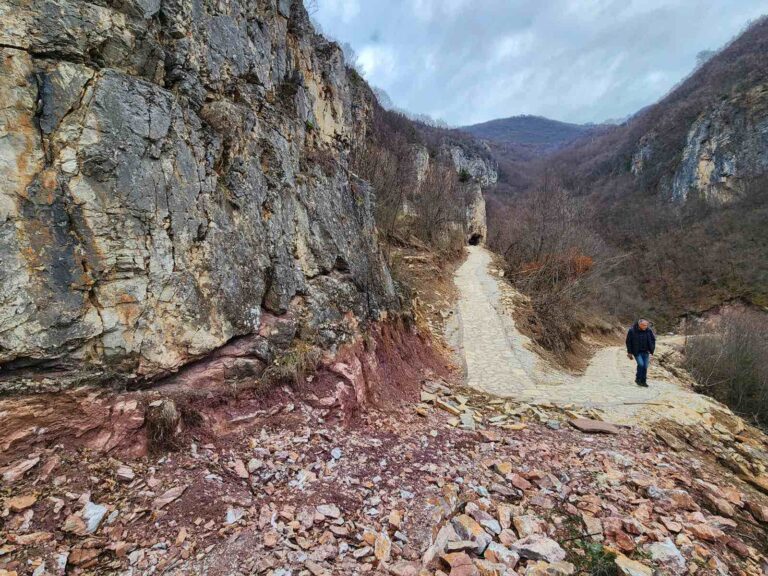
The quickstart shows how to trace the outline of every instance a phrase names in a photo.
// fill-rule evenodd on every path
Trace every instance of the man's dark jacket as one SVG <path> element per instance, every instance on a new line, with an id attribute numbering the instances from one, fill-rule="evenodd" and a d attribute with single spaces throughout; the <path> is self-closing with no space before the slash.
<path id="1" fill-rule="evenodd" d="M 646 330 L 641 330 L 636 321 L 628 331 L 626 339 L 626 344 L 627 352 L 635 356 L 642 352 L 648 352 L 652 354 L 655 352 L 655 335 L 649 326 Z"/>

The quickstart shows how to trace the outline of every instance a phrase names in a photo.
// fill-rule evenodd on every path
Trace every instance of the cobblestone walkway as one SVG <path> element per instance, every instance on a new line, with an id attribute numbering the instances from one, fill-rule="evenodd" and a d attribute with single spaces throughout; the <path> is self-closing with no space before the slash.
<path id="1" fill-rule="evenodd" d="M 622 423 L 649 422 L 662 418 L 672 417 L 682 423 L 694 421 L 718 406 L 715 402 L 688 389 L 670 373 L 652 362 L 648 389 L 634 385 L 635 362 L 628 359 L 623 347 L 606 347 L 597 352 L 583 375 L 572 375 L 555 368 L 535 352 L 535 344 L 517 329 L 509 310 L 514 290 L 496 274 L 490 271 L 491 253 L 483 247 L 469 246 L 467 259 L 457 271 L 454 281 L 460 293 L 457 320 L 452 341 L 459 355 L 464 361 L 467 385 L 503 397 L 510 397 L 536 404 L 576 405 L 601 409 L 609 420 Z M 659 347 L 664 347 L 664 339 L 660 339 Z"/>

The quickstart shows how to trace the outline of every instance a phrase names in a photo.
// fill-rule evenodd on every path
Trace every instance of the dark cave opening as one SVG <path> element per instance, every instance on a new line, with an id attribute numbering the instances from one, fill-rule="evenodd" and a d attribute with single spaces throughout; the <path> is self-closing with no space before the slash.
<path id="1" fill-rule="evenodd" d="M 482 234 L 477 233 L 470 235 L 469 242 L 468 240 L 469 245 L 475 246 L 480 244 L 483 238 Z"/>

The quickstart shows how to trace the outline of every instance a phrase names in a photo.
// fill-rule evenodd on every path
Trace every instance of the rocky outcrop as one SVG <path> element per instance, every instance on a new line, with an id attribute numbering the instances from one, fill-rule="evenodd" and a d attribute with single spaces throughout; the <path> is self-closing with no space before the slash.
<path id="1" fill-rule="evenodd" d="M 128 0 L 100 5 L 73 0 L 11 0 L 0 7 L 0 172 L 6 182 L 0 191 L 0 391 L 25 378 L 28 367 L 55 374 L 58 381 L 122 374 L 138 378 L 161 377 L 243 335 L 262 335 L 268 362 L 270 330 L 260 330 L 264 314 L 292 317 L 298 335 L 332 351 L 359 323 L 375 319 L 396 305 L 392 280 L 377 247 L 370 186 L 349 176 L 344 158 L 351 143 L 364 135 L 370 100 L 366 88 L 347 73 L 340 48 L 314 33 L 301 1 L 274 0 L 209 2 L 186 0 Z"/>
<path id="2" fill-rule="evenodd" d="M 497 167 L 484 156 L 471 153 L 461 146 L 454 145 L 449 147 L 447 151 L 451 158 L 456 169 L 465 178 L 466 218 L 466 233 L 467 241 L 473 244 L 484 243 L 487 238 L 487 229 L 486 206 L 483 194 L 483 189 L 496 183 L 498 179 Z"/>
<path id="3" fill-rule="evenodd" d="M 452 144 L 447 146 L 445 152 L 450 156 L 457 171 L 461 173 L 465 173 L 482 186 L 488 186 L 496 183 L 498 179 L 497 167 L 489 160 L 489 156 L 478 154 L 470 150 L 463 146 Z"/>
<path id="4" fill-rule="evenodd" d="M 728 202 L 744 190 L 745 180 L 768 173 L 768 85 L 764 84 L 725 100 L 700 115 L 688 129 L 685 144 L 670 178 L 662 182 L 662 187 L 672 200 L 684 202 L 691 194 L 712 203 Z M 632 172 L 637 176 L 655 160 L 654 155 L 655 134 L 651 133 L 640 140 L 632 161 Z"/>
<path id="5" fill-rule="evenodd" d="M 710 202 L 727 201 L 742 190 L 743 179 L 768 172 L 768 85 L 763 85 L 720 104 L 712 111 L 701 116 L 690 128 L 681 161 L 672 182 L 672 197 L 676 200 L 685 200 L 691 191 L 697 192 Z"/>

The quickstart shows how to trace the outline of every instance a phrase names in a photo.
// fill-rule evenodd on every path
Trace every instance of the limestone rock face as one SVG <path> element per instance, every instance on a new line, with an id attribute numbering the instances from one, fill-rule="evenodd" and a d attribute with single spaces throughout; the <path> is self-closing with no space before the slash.
<path id="1" fill-rule="evenodd" d="M 497 182 L 498 176 L 496 167 L 486 159 L 469 151 L 464 147 L 456 145 L 450 145 L 447 151 L 451 158 L 458 172 L 464 171 L 482 186 L 488 186 Z"/>
<path id="2" fill-rule="evenodd" d="M 681 157 L 674 170 L 673 176 L 663 184 L 668 194 L 674 201 L 684 201 L 692 194 L 716 204 L 728 201 L 743 190 L 744 179 L 764 174 L 768 171 L 768 85 L 764 84 L 725 100 L 700 115 L 689 127 Z M 654 134 L 650 134 L 640 140 L 632 162 L 632 172 L 637 176 L 654 161 Z"/>
<path id="3" fill-rule="evenodd" d="M 487 237 L 487 224 L 486 205 L 483 194 L 483 189 L 496 183 L 498 179 L 498 173 L 495 165 L 479 154 L 475 154 L 461 146 L 452 145 L 447 148 L 447 152 L 450 156 L 457 171 L 469 175 L 469 180 L 465 183 L 466 189 L 466 224 L 465 229 L 467 240 L 473 243 L 483 243 Z"/>
<path id="4" fill-rule="evenodd" d="M 483 187 L 478 183 L 473 183 L 469 188 L 468 193 L 466 234 L 469 242 L 476 243 L 484 243 L 487 237 L 487 225 L 486 204 L 482 193 Z"/>
<path id="5" fill-rule="evenodd" d="M 345 156 L 353 140 L 363 137 L 371 102 L 366 91 L 348 75 L 340 48 L 315 34 L 299 0 L 165 0 L 128 0 L 96 4 L 73 0 L 8 0 L 0 8 L 0 148 L 0 318 L 0 391 L 20 386 L 28 368 L 53 370 L 60 377 L 106 376 L 110 372 L 150 378 L 168 373 L 240 336 L 258 334 L 269 340 L 269 330 L 260 330 L 263 314 L 297 318 L 297 333 L 329 349 L 345 339 L 354 324 L 374 319 L 397 305 L 392 282 L 376 243 L 372 189 L 347 175 Z"/>

